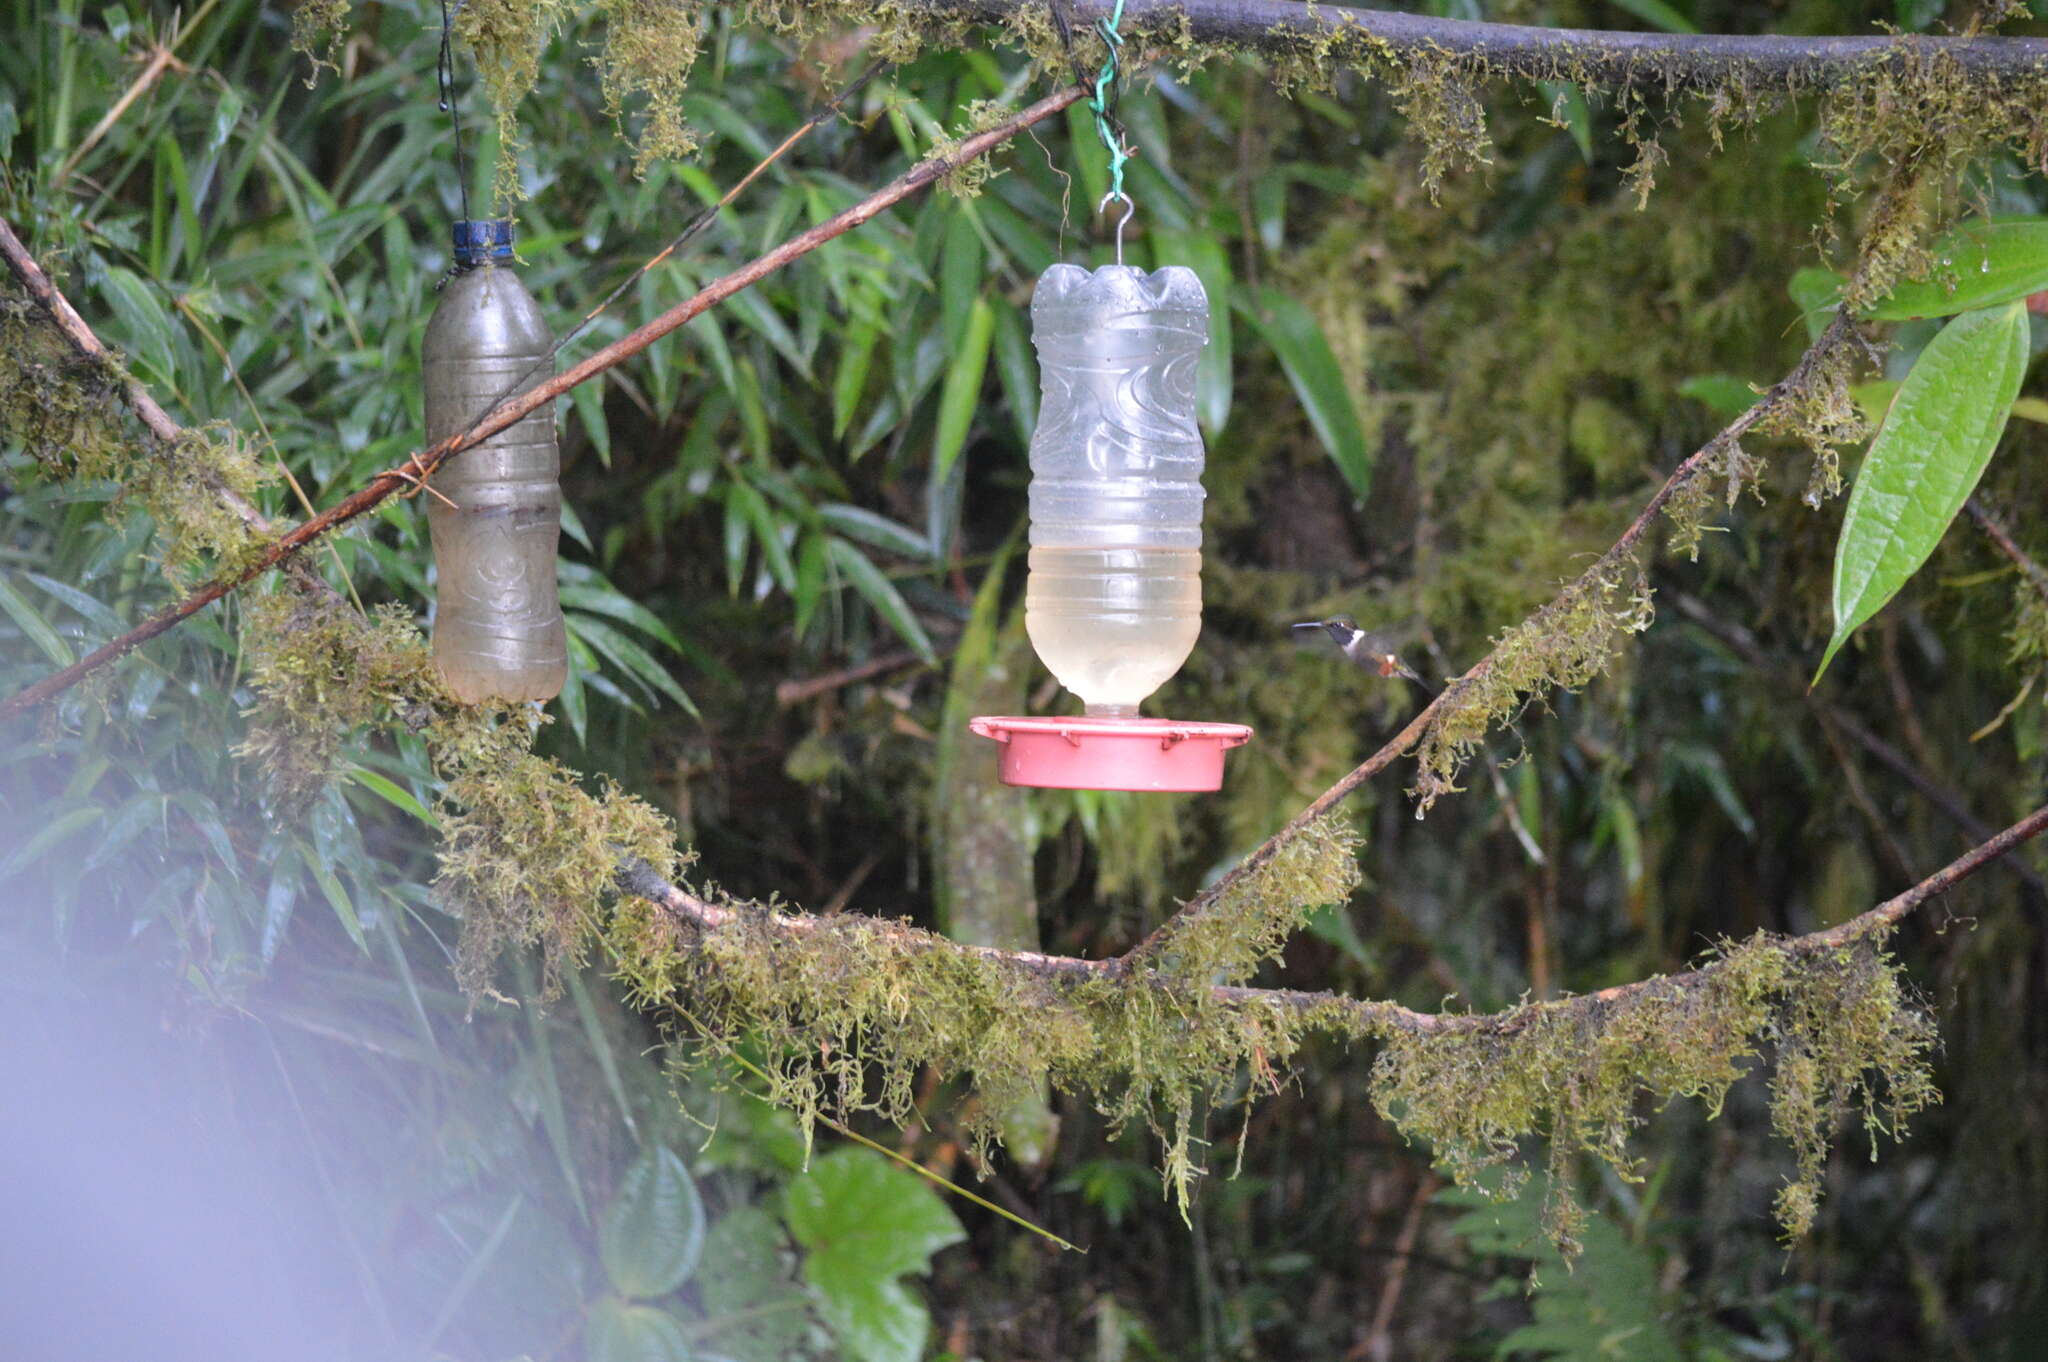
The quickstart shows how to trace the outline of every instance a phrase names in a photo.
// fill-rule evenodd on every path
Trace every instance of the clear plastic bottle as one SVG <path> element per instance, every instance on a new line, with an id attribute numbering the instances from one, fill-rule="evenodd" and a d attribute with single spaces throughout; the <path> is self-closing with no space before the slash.
<path id="1" fill-rule="evenodd" d="M 1140 703 L 1183 665 L 1199 633 L 1203 446 L 1194 413 L 1196 367 L 1207 337 L 1208 303 L 1197 275 L 1182 266 L 1148 272 L 1116 264 L 1093 271 L 1058 263 L 1039 279 L 1032 303 L 1033 336 L 1041 367 L 1042 406 L 1031 448 L 1031 530 L 1026 623 L 1035 650 L 1062 685 L 1081 699 L 1091 717 L 1133 717 Z"/>
<path id="2" fill-rule="evenodd" d="M 443 464 L 433 478 L 428 511 L 439 585 L 432 653 L 450 692 L 465 702 L 547 700 L 560 692 L 567 675 L 566 637 L 556 578 L 561 502 L 555 421 L 551 404 Z M 550 376 L 551 335 L 534 300 L 512 271 L 510 223 L 479 221 L 455 224 L 457 274 L 446 285 L 426 331 L 423 347 L 426 435 L 430 445 L 466 428 L 522 377 L 528 388 Z"/>

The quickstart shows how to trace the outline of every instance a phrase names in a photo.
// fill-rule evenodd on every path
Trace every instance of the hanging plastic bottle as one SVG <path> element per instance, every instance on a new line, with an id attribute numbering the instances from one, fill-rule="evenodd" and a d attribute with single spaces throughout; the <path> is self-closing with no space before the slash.
<path id="1" fill-rule="evenodd" d="M 433 479 L 429 518 L 439 585 L 432 650 L 445 685 L 465 703 L 543 701 L 559 694 L 567 675 L 566 637 L 556 578 L 561 503 L 558 448 L 552 406 L 546 406 L 444 464 Z M 456 274 L 446 285 L 426 331 L 423 348 L 426 435 L 430 444 L 463 431 L 524 377 L 523 390 L 549 377 L 552 338 L 536 303 L 511 269 L 512 224 L 502 221 L 457 221 L 454 232 Z"/>
<path id="2" fill-rule="evenodd" d="M 1149 273 L 1119 263 L 1093 271 L 1057 263 L 1041 278 L 1032 302 L 1033 335 L 1041 371 L 1041 414 L 1031 445 L 1030 550 L 1026 597 L 1026 628 L 1039 657 L 1086 709 L 1079 719 L 976 718 L 974 731 L 1006 743 L 1000 773 L 1011 784 L 1133 790 L 1211 790 L 1221 785 L 1222 751 L 1252 736 L 1244 725 L 1142 719 L 1138 706 L 1183 665 L 1199 635 L 1203 448 L 1194 412 L 1196 369 L 1207 336 L 1208 301 L 1193 271 L 1171 266 Z"/>

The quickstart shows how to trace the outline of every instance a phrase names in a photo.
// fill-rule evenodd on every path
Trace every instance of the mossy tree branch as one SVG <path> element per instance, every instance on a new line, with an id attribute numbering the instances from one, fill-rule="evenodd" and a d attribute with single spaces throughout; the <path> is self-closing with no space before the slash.
<path id="1" fill-rule="evenodd" d="M 779 912 L 714 901 L 666 880 L 641 860 L 622 861 L 615 879 L 618 889 L 654 905 L 675 923 L 694 931 L 716 931 L 745 921 L 798 944 L 854 927 L 887 941 L 894 950 L 910 954 L 944 954 L 1063 986 L 1125 982 L 1146 987 L 1171 987 L 1170 980 L 1129 976 L 1118 959 L 1092 959 L 970 945 L 901 922 L 865 915 L 824 917 L 800 912 Z M 1584 994 L 1525 1004 L 1490 1014 L 1426 1013 L 1389 1001 L 1350 998 L 1335 993 L 1229 985 L 1210 985 L 1205 992 L 1218 1003 L 1233 1006 L 1260 1004 L 1318 1017 L 1326 1029 L 1367 1034 L 1396 1031 L 1420 1037 L 1475 1034 L 1511 1035 L 1528 1028 L 1534 1018 L 1591 1012 L 1646 993 L 1663 994 L 1696 986 L 1721 967 L 1711 962 L 1689 972 L 1635 981 Z M 2048 806 L 2042 806 L 1900 893 L 1830 928 L 1772 942 L 1793 956 L 1819 955 L 1888 933 L 1914 911 L 2048 829 Z"/>
<path id="2" fill-rule="evenodd" d="M 1642 84 L 1682 90 L 1718 86 L 1735 79 L 1800 88 L 1821 88 L 1893 63 L 1945 58 L 1973 76 L 2033 76 L 2048 65 L 2048 40 L 1999 37 L 1692 35 L 1538 27 L 1439 18 L 1418 14 L 1281 0 L 1126 0 L 1121 31 L 1170 43 L 1187 38 L 1285 56 L 1310 52 L 1331 57 L 1390 55 L 1474 63 L 1498 74 L 1533 79 L 1574 77 L 1602 84 Z M 1022 11 L 1043 7 L 1012 0 L 915 0 L 909 8 L 986 23 L 1016 23 Z M 1112 7 L 1108 0 L 1072 0 L 1071 10 L 1082 21 L 1106 16 Z"/>

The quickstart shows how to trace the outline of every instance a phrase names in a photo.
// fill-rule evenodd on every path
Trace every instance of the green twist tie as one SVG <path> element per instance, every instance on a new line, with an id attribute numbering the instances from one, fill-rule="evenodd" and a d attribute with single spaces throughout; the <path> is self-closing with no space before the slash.
<path id="1" fill-rule="evenodd" d="M 1109 95 L 1120 72 L 1119 50 L 1124 40 L 1117 30 L 1123 14 L 1125 0 L 1116 0 L 1110 18 L 1096 20 L 1096 28 L 1107 49 L 1105 61 L 1097 77 L 1089 106 L 1093 114 L 1097 133 L 1108 153 L 1109 163 L 1110 191 L 1104 202 L 1120 198 L 1129 201 L 1123 189 L 1124 166 L 1130 154 L 1111 126 Z"/>

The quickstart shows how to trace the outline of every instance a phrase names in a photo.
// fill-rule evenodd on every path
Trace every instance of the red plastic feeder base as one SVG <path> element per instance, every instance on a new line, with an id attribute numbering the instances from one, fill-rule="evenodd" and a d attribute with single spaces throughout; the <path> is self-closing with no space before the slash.
<path id="1" fill-rule="evenodd" d="M 1147 719 L 1001 717 L 979 716 L 969 720 L 970 731 L 1003 744 L 998 775 L 1005 784 L 1030 787 L 1168 792 L 1210 792 L 1221 788 L 1224 750 L 1246 743 L 1254 730 L 1239 724 Z"/>

